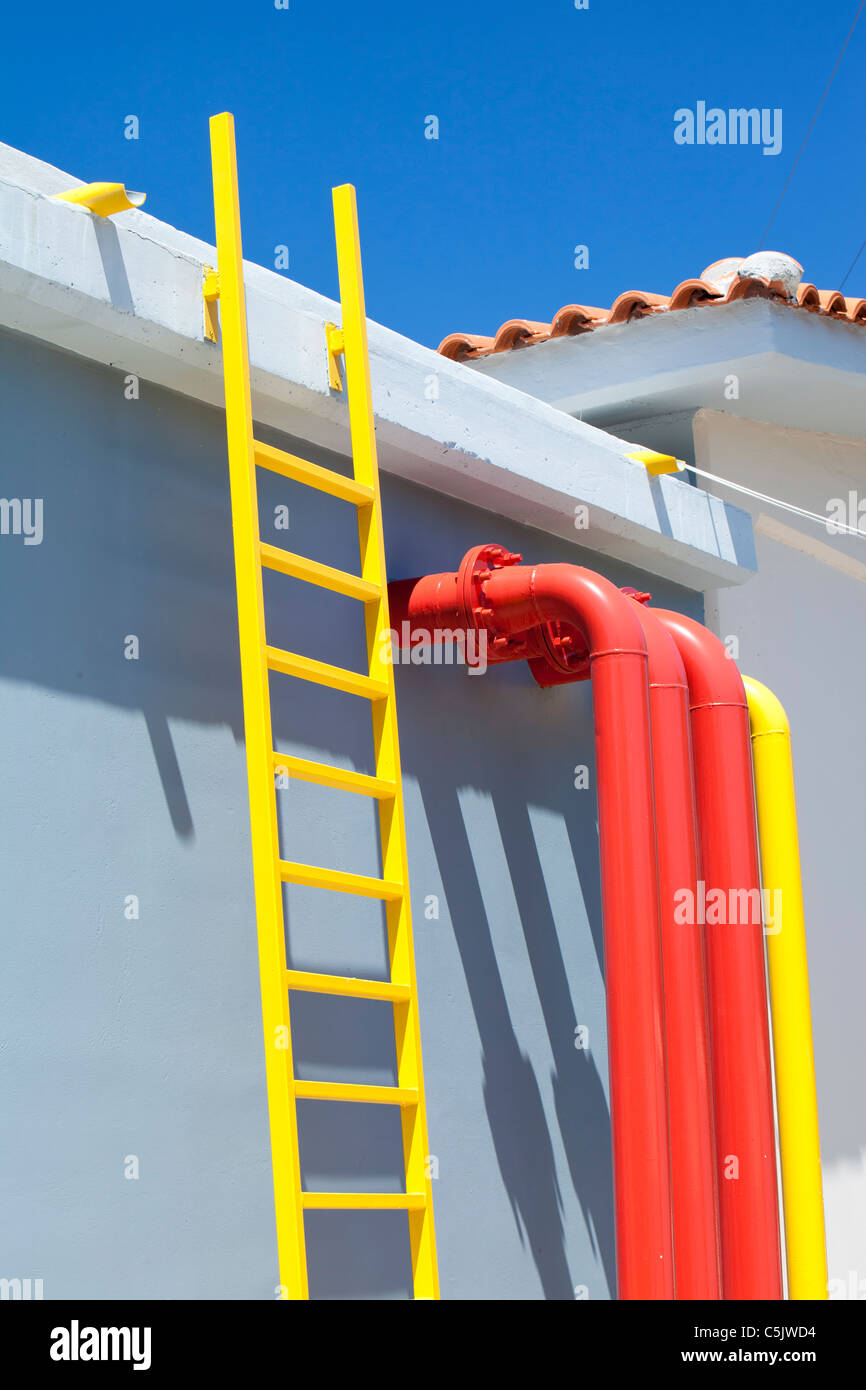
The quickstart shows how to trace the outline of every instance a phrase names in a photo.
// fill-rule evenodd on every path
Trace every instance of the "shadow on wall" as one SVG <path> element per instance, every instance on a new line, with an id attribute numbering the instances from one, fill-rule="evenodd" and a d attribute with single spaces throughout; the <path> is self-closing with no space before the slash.
<path id="1" fill-rule="evenodd" d="M 421 776 L 422 796 L 481 1046 L 484 1103 L 502 1179 L 525 1247 L 536 1265 L 545 1299 L 573 1299 L 574 1285 L 567 1262 L 562 1197 L 547 1115 L 531 1058 L 522 1051 L 498 965 L 493 935 L 456 792 L 443 786 L 440 774 L 431 766 Z M 593 1061 L 574 1048 L 575 1009 L 524 805 L 515 808 L 510 791 L 491 791 L 503 842 L 512 870 L 512 885 L 550 1044 L 552 1085 L 561 1140 L 588 1231 L 595 1233 L 609 1288 L 614 1280 L 609 1117 L 602 1083 Z"/>
<path id="2" fill-rule="evenodd" d="M 235 1029 L 248 1075 L 264 1090 L 259 1036 L 224 982 L 255 968 L 242 715 L 223 416 L 142 381 L 138 400 L 125 397 L 125 371 L 93 366 L 24 338 L 1 334 L 5 494 L 44 499 L 44 539 L 38 547 L 5 535 L 0 542 L 4 592 L 16 596 L 0 610 L 0 668 L 14 749 L 5 783 L 51 774 L 50 748 L 74 747 L 88 762 L 95 787 L 81 820 L 112 806 L 122 775 L 125 802 L 149 826 L 170 869 L 179 964 L 163 986 L 202 1034 Z M 602 953 L 594 794 L 573 790 L 574 764 L 592 765 L 591 697 L 587 686 L 540 693 L 524 668 L 497 669 L 478 679 L 452 668 L 401 667 L 397 673 L 431 1135 L 443 1169 L 435 1190 L 444 1294 L 572 1299 L 575 1283 L 613 1288 L 613 1241 L 601 967 Z M 619 582 L 646 588 L 646 575 L 388 476 L 382 487 L 391 578 L 455 567 L 469 545 L 493 539 L 538 559 L 583 561 Z M 368 1213 L 316 1214 L 309 1223 L 311 1278 L 320 1297 L 406 1296 L 410 1289 L 402 1218 L 380 1222 L 374 1243 Z M 307 1186 L 398 1188 L 403 1179 L 399 1132 L 371 1108 L 308 1103 L 300 1117 Z M 379 974 L 387 969 L 380 906 L 295 888 L 287 893 L 288 952 L 295 967 Z M 324 997 L 295 1006 L 297 1073 L 329 1079 L 391 1081 L 394 1065 L 389 1008 L 366 1014 Z M 293 858 L 369 873 L 379 872 L 374 812 L 366 800 L 294 784 L 280 796 L 281 832 Z M 279 677 L 272 681 L 274 736 L 280 750 L 373 771 L 367 703 Z M 359 670 L 364 660 L 362 625 L 352 602 L 266 573 L 269 641 Z M 260 474 L 262 535 L 273 543 L 344 568 L 357 568 L 355 512 L 271 475 Z M 27 686 L 142 716 L 141 736 L 127 721 L 119 744 L 77 748 L 79 703 L 61 697 L 51 705 L 52 726 L 34 733 L 27 722 Z M 208 946 L 222 974 L 225 1009 L 218 1019 L 190 988 L 190 921 L 215 931 L 225 915 L 233 919 Z M 146 1234 L 129 1216 L 128 1242 L 170 1240 L 180 1266 L 201 1264 L 194 1241 L 183 1255 L 184 1229 L 150 1208 Z M 142 1109 L 156 1111 L 166 1060 L 139 1058 L 136 1084 Z M 231 1108 L 213 1118 L 208 1143 L 230 1168 L 237 1139 Z M 699 615 L 696 597 L 661 581 L 653 586 L 659 603 Z M 236 1296 L 269 1297 L 275 1260 L 264 1199 L 263 1292 L 243 1290 Z M 347 462 L 263 429 L 262 436 L 343 472 Z M 204 897 L 215 867 L 233 884 L 231 912 Z M 216 1285 L 237 1256 L 228 1236 L 222 1253 L 217 1226 L 210 1263 Z M 88 911 L 72 901 L 67 930 L 90 950 Z M 56 873 L 75 875 L 76 845 L 51 844 Z M 426 892 L 440 890 L 445 910 L 435 924 L 424 920 Z M 96 1222 L 83 1261 L 98 1270 L 102 1255 Z M 589 1020 L 594 1035 L 589 1051 L 575 1048 L 575 1027 Z M 266 1124 L 260 1130 L 261 1172 L 269 1164 Z M 129 637 L 138 638 L 138 660 L 124 659 Z M 94 882 L 81 900 L 98 900 L 105 886 Z M 32 890 L 33 864 L 21 863 L 23 879 Z"/>

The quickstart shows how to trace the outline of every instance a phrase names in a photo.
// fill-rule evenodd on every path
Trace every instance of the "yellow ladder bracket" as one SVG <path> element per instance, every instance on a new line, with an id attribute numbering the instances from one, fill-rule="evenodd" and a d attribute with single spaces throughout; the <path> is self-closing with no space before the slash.
<path id="1" fill-rule="evenodd" d="M 406 1210 L 416 1299 L 439 1297 L 409 888 L 393 666 L 383 658 L 383 634 L 389 631 L 386 572 L 355 193 L 349 184 L 332 190 L 343 326 L 327 325 L 326 338 L 331 388 L 343 390 L 336 357 L 344 357 L 354 475 L 351 479 L 254 439 L 233 116 L 225 112 L 210 120 L 218 270 L 206 269 L 204 293 L 207 309 L 220 303 L 230 479 L 253 862 L 280 1283 L 287 1299 L 308 1298 L 305 1210 Z M 405 1173 L 404 1193 L 313 1193 L 302 1190 L 296 1102 L 301 1099 L 396 1105 L 401 1115 Z M 306 1081 L 294 1075 L 289 999 L 291 990 L 390 1001 L 394 1014 L 397 1066 L 396 1087 Z M 292 970 L 287 967 L 282 900 L 283 881 L 382 900 L 388 925 L 390 979 L 381 982 Z M 378 802 L 382 879 L 282 859 L 280 850 L 274 772 L 373 798 Z M 274 752 L 268 674 L 273 671 L 344 691 L 371 701 L 376 774 L 372 776 Z M 263 566 L 357 599 L 364 606 L 368 672 L 359 674 L 272 647 L 267 643 L 262 580 Z M 260 542 L 256 467 L 264 467 L 357 507 L 361 573 L 356 576 Z M 216 318 L 206 321 L 216 341 Z"/>
<path id="2" fill-rule="evenodd" d="M 325 326 L 329 381 L 330 389 L 338 392 L 343 390 L 343 386 L 338 359 L 345 349 L 344 337 L 341 329 L 331 322 L 327 322 Z"/>
<path id="3" fill-rule="evenodd" d="M 219 276 L 212 267 L 205 265 L 203 269 L 203 278 L 202 293 L 204 309 L 204 334 L 206 339 L 215 343 L 219 341 L 219 319 L 218 312 L 219 290 Z"/>

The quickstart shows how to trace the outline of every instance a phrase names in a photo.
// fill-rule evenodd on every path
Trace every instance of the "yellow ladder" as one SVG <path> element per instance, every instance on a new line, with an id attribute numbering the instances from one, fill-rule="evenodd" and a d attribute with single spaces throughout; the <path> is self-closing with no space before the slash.
<path id="1" fill-rule="evenodd" d="M 344 354 L 354 475 L 351 479 L 255 440 L 253 427 L 233 115 L 224 112 L 210 120 L 218 269 L 206 270 L 204 294 L 213 328 L 216 299 L 220 304 L 241 665 L 266 1067 L 281 1293 L 288 1299 L 308 1298 L 304 1211 L 327 1209 L 406 1210 L 408 1217 L 415 1298 L 434 1299 L 439 1296 L 429 1164 L 393 667 L 383 656 L 382 636 L 390 627 L 355 191 L 350 184 L 332 190 L 343 327 L 327 326 L 327 348 L 332 386 L 342 389 L 335 358 Z M 302 1190 L 296 1102 L 300 1099 L 396 1105 L 401 1112 L 405 1173 L 404 1193 L 315 1193 Z M 391 1002 L 394 1010 L 397 1086 L 362 1085 L 300 1080 L 294 1074 L 289 1007 L 289 991 L 307 991 Z M 281 885 L 285 882 L 371 897 L 386 904 L 391 979 L 383 982 L 287 969 Z M 382 878 L 370 877 L 284 860 L 280 852 L 275 781 L 276 768 L 306 781 L 374 798 L 378 801 Z M 370 700 L 375 754 L 374 777 L 274 752 L 268 686 L 272 670 Z M 359 674 L 269 646 L 266 634 L 262 566 L 354 598 L 364 605 L 369 672 Z M 261 542 L 257 501 L 257 465 L 356 506 L 360 545 L 360 575 L 356 576 Z"/>

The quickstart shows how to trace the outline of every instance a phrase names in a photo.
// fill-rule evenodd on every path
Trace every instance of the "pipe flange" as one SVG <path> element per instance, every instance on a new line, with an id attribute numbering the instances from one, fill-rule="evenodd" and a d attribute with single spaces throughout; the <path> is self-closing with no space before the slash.
<path id="1" fill-rule="evenodd" d="M 458 571 L 458 593 L 463 604 L 467 628 L 488 626 L 488 619 L 493 617 L 493 611 L 484 602 L 484 585 L 494 571 L 520 563 L 523 557 L 517 553 L 508 551 L 505 547 L 494 543 L 487 543 L 472 548 L 465 555 Z"/>

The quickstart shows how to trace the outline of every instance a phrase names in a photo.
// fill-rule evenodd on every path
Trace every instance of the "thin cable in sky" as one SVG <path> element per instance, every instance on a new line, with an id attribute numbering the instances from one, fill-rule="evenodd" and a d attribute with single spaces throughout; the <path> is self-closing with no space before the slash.
<path id="1" fill-rule="evenodd" d="M 864 240 L 849 267 L 839 287 L 840 293 L 844 288 L 845 284 L 853 271 L 864 249 L 866 249 L 866 240 Z"/>
<path id="2" fill-rule="evenodd" d="M 866 0 L 860 0 L 859 6 L 818 105 L 813 116 L 801 146 L 763 235 L 758 250 L 762 248 L 772 226 L 804 150 L 821 109 L 827 96 L 837 71 L 857 24 Z"/>

